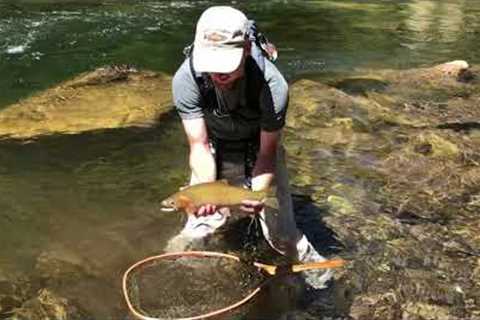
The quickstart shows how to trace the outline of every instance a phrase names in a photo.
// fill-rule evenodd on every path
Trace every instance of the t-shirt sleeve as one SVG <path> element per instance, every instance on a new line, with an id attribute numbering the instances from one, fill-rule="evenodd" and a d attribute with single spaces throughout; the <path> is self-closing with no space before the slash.
<path id="1" fill-rule="evenodd" d="M 189 61 L 187 58 L 178 70 L 177 70 L 172 81 L 172 86 L 173 102 L 180 117 L 185 120 L 199 118 L 203 117 L 201 93 L 190 70 Z"/>
<path id="2" fill-rule="evenodd" d="M 289 97 L 288 88 L 288 84 L 280 72 L 272 62 L 265 60 L 265 70 L 264 74 L 266 83 L 261 92 L 260 101 L 262 113 L 261 120 L 261 128 L 266 131 L 275 131 L 281 129 L 285 124 L 287 110 Z"/>

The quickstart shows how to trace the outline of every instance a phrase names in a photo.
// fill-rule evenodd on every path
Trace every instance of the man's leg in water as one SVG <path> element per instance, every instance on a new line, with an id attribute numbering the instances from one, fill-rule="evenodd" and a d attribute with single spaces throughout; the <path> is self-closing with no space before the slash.
<path id="1" fill-rule="evenodd" d="M 266 201 L 264 210 L 261 213 L 261 224 L 264 235 L 266 239 L 273 248 L 280 253 L 291 258 L 295 261 L 308 262 L 324 261 L 326 259 L 318 253 L 306 237 L 296 226 L 292 200 L 288 178 L 288 174 L 285 161 L 285 152 L 282 145 L 277 150 L 277 158 L 275 172 L 275 180 L 271 190 L 272 192 Z M 321 272 L 316 272 L 306 273 L 308 283 L 317 288 L 323 288 L 325 284 L 332 276 L 332 270 L 325 271 L 321 269 Z"/>

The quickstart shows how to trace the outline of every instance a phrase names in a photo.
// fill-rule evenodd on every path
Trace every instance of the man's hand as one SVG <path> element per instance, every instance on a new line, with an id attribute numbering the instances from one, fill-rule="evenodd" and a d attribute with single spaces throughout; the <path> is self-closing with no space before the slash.
<path id="1" fill-rule="evenodd" d="M 262 201 L 252 200 L 244 200 L 242 201 L 242 205 L 240 208 L 244 211 L 251 214 L 257 214 L 262 211 L 264 207 L 264 203 Z"/>
<path id="2" fill-rule="evenodd" d="M 202 216 L 206 216 L 214 214 L 217 210 L 216 205 L 208 204 L 206 204 L 200 207 L 199 208 L 195 214 L 198 217 Z"/>

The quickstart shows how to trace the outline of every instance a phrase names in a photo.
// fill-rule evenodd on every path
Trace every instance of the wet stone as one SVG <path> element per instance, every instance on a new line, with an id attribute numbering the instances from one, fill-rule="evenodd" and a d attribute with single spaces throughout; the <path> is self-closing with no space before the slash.
<path id="1" fill-rule="evenodd" d="M 44 319 L 67 320 L 71 320 L 90 319 L 91 317 L 87 314 L 81 311 L 66 299 L 59 296 L 53 292 L 47 289 L 41 289 L 36 296 L 27 301 L 20 307 L 15 309 L 11 318 L 13 320 L 39 320 Z"/>

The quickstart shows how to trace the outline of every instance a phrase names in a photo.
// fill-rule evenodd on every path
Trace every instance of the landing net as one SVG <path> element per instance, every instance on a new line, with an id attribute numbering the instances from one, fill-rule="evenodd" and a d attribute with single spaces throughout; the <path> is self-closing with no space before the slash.
<path id="1" fill-rule="evenodd" d="M 232 311 L 249 301 L 258 293 L 266 277 L 251 264 L 242 263 L 238 257 L 231 255 L 213 252 L 194 251 L 188 252 L 170 253 L 145 259 L 137 263 L 128 269 L 123 278 L 123 288 L 125 299 L 130 310 L 137 318 L 145 320 L 162 319 L 180 319 L 187 320 L 202 319 Z"/>

